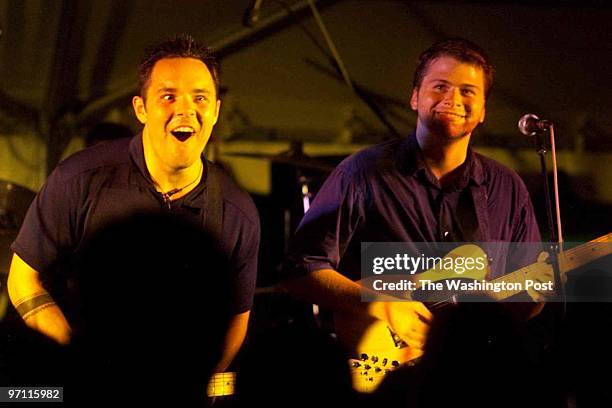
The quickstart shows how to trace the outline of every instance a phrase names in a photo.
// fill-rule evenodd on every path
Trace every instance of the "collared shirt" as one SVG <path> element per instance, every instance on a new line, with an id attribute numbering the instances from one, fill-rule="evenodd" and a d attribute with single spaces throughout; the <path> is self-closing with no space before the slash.
<path id="1" fill-rule="evenodd" d="M 452 184 L 443 188 L 424 162 L 414 134 L 409 137 L 391 141 L 366 149 L 347 158 L 336 168 L 321 188 L 299 226 L 286 261 L 284 272 L 289 276 L 298 276 L 322 269 L 335 269 L 354 280 L 360 279 L 360 260 L 361 242 L 491 242 L 495 241 L 514 242 L 540 242 L 540 234 L 526 187 L 516 173 L 496 162 L 468 149 L 467 156 Z M 513 258 L 514 264 L 506 264 L 506 255 L 494 254 L 491 277 L 496 277 L 537 260 L 535 253 L 528 253 L 520 260 Z"/>
<path id="2" fill-rule="evenodd" d="M 172 202 L 169 208 L 155 188 L 146 167 L 141 134 L 131 138 L 104 143 L 77 153 L 64 161 L 53 171 L 30 207 L 20 231 L 11 248 L 29 265 L 40 273 L 43 280 L 62 281 L 67 279 L 60 270 L 89 238 L 106 225 L 134 214 L 145 213 L 170 213 L 206 230 L 209 205 L 207 178 L 214 172 L 219 182 L 222 198 L 218 200 L 224 209 L 217 214 L 222 214 L 220 248 L 230 261 L 233 300 L 231 309 L 237 314 L 251 309 L 255 287 L 260 231 L 258 212 L 250 197 L 243 191 L 216 165 L 203 161 L 205 167 L 202 179 L 196 187 L 182 198 Z"/>

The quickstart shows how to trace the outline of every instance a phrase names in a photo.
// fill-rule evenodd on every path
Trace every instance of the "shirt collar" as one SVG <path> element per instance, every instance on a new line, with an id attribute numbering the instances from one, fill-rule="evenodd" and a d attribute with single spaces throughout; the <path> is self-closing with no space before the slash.
<path id="1" fill-rule="evenodd" d="M 408 174 L 414 177 L 423 178 L 437 185 L 437 182 L 426 164 L 416 138 L 416 133 L 413 132 L 406 140 L 404 144 L 405 150 L 402 159 L 405 164 L 404 166 Z M 484 171 L 481 161 L 476 153 L 468 146 L 466 158 L 462 174 L 457 180 L 458 185 L 465 187 L 470 182 L 478 186 L 484 182 Z"/>
<path id="2" fill-rule="evenodd" d="M 144 156 L 144 150 L 142 138 L 142 133 L 139 133 L 132 138 L 129 145 L 129 153 L 131 161 L 135 165 L 139 172 L 144 178 L 147 181 L 152 185 L 153 183 L 147 168 Z"/>
<path id="3" fill-rule="evenodd" d="M 138 178 L 131 177 L 130 183 L 137 184 L 142 186 L 142 180 L 146 181 L 146 186 L 155 189 L 153 181 L 147 168 L 144 156 L 144 150 L 142 136 L 142 132 L 133 137 L 129 145 L 129 154 L 132 162 L 142 177 L 139 181 Z M 202 206 L 200 198 L 206 187 L 206 182 L 209 173 L 210 167 L 203 156 L 201 157 L 204 167 L 203 174 L 200 183 L 191 191 L 185 196 L 177 200 L 177 202 L 181 202 L 183 206 L 193 207 L 194 208 L 201 208 Z"/>

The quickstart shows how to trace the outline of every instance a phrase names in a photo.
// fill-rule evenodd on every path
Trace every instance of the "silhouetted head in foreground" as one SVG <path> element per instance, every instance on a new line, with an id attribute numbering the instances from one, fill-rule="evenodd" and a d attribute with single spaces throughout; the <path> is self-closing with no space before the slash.
<path id="1" fill-rule="evenodd" d="M 213 367 L 218 361 L 229 315 L 228 272 L 225 260 L 210 237 L 200 229 L 169 216 L 157 215 L 139 215 L 106 227 L 81 249 L 78 265 L 81 285 L 80 290 L 82 301 L 82 328 L 76 335 L 73 345 L 76 355 L 77 379 L 84 393 L 98 389 L 112 390 L 113 400 L 183 402 L 204 401 L 207 382 Z"/>

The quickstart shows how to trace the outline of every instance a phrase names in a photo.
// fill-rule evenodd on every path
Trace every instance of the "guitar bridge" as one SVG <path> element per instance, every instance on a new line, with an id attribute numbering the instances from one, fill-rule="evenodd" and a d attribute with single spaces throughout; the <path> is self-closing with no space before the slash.
<path id="1" fill-rule="evenodd" d="M 407 347 L 408 345 L 405 341 L 401 339 L 399 335 L 398 335 L 394 332 L 388 327 L 386 328 L 388 329 L 394 344 L 394 347 L 399 349 Z"/>

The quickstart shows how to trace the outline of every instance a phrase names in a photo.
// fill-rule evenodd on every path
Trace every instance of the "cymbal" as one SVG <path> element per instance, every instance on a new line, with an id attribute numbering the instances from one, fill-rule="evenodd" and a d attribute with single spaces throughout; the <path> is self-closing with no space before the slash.
<path id="1" fill-rule="evenodd" d="M 10 250 L 10 246 L 17 236 L 17 230 L 0 230 L 0 278 L 4 275 L 8 274 L 9 269 L 12 257 L 12 251 Z"/>
<path id="2" fill-rule="evenodd" d="M 0 180 L 0 230 L 17 230 L 20 226 L 31 203 L 36 195 L 36 193 L 25 187 L 13 182 L 4 180 Z"/>
<path id="3" fill-rule="evenodd" d="M 19 229 L 27 211 L 36 194 L 32 191 L 16 183 L 4 180 L 0 180 L 0 277 L 8 273 L 11 257 L 10 245 L 16 237 Z"/>
<path id="4" fill-rule="evenodd" d="M 335 167 L 308 156 L 301 154 L 288 154 L 284 153 L 278 154 L 265 154 L 241 152 L 226 152 L 221 155 L 229 156 L 268 160 L 274 163 L 284 164 L 295 167 L 300 168 L 314 170 L 329 173 L 333 171 Z"/>

